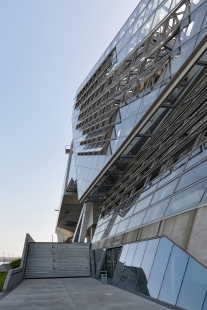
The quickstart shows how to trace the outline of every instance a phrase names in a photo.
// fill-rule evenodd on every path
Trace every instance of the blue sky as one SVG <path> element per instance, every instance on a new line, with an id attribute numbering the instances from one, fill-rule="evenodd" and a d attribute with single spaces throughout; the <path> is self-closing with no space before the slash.
<path id="1" fill-rule="evenodd" d="M 59 206 L 62 185 L 66 166 L 67 157 L 64 153 L 64 147 L 69 144 L 72 138 L 71 125 L 71 115 L 73 100 L 77 89 L 128 17 L 137 5 L 138 0 L 28 0 L 0 0 L 0 38 L 1 42 L 0 55 L 0 147 L 0 257 L 4 251 L 5 255 L 21 255 L 25 234 L 29 232 L 35 241 L 50 241 L 55 228 L 57 214 L 53 210 Z"/>

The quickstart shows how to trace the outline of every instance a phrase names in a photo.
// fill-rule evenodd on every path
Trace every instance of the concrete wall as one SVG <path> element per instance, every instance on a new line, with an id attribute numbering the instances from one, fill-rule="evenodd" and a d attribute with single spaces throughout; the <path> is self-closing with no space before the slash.
<path id="1" fill-rule="evenodd" d="M 153 238 L 161 236 L 166 236 L 200 262 L 207 267 L 207 206 L 199 208 L 159 221 L 122 234 L 117 236 L 102 240 L 92 245 L 92 249 L 105 248 L 112 247 L 136 241 Z"/>
<path id="2" fill-rule="evenodd" d="M 20 267 L 15 269 L 9 270 L 3 287 L 3 291 L 8 291 L 24 279 L 24 274 L 26 265 L 26 261 L 27 257 L 29 243 L 34 241 L 29 234 L 26 234 L 24 246 L 22 255 Z"/>
<path id="3" fill-rule="evenodd" d="M 11 264 L 3 264 L 1 265 L 0 266 L 0 272 L 6 272 L 12 269 L 10 265 Z"/>

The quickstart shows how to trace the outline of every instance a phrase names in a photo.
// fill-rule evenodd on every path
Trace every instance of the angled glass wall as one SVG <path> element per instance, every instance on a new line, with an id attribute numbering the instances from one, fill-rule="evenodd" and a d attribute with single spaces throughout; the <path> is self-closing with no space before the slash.
<path id="1" fill-rule="evenodd" d="M 207 269 L 190 256 L 166 237 L 158 238 L 124 245 L 120 256 L 116 265 L 114 276 L 113 274 L 112 284 L 119 287 L 136 293 L 140 293 L 186 310 L 206 310 L 207 276 Z M 106 251 L 112 251 L 112 248 Z"/>
<path id="2" fill-rule="evenodd" d="M 125 201 L 113 210 L 99 220 L 97 226 L 93 240 L 94 243 L 102 238 L 110 237 L 139 227 L 171 215 L 196 207 L 203 206 L 203 204 L 207 202 L 207 142 L 205 142 L 181 159 L 134 195 Z"/>
<path id="3" fill-rule="evenodd" d="M 207 1 L 188 1 L 168 0 L 150 1 L 142 0 L 127 21 L 82 85 L 78 91 L 73 114 L 73 128 L 75 159 L 77 174 L 78 197 L 81 198 L 112 157 L 125 142 L 128 136 L 137 125 L 156 99 L 164 90 L 174 75 L 188 58 L 207 32 L 207 17 L 206 13 Z M 103 190 L 101 185 L 106 183 L 103 179 L 88 196 L 103 200 L 107 193 L 107 184 Z M 123 169 L 129 164 L 126 158 L 122 165 Z M 109 183 L 115 182 L 111 177 Z M 135 68 L 132 72 L 131 67 Z"/>

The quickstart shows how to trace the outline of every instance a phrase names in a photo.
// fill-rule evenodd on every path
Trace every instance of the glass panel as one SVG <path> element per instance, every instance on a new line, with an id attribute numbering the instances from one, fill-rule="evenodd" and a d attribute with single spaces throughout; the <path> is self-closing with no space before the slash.
<path id="1" fill-rule="evenodd" d="M 158 296 L 162 282 L 170 255 L 172 249 L 173 243 L 168 240 L 168 239 L 164 237 L 160 240 L 159 244 L 153 264 L 149 279 L 148 284 L 147 286 L 151 297 L 156 298 L 158 298 Z"/>
<path id="2" fill-rule="evenodd" d="M 153 197 L 151 204 L 155 203 L 160 200 L 161 200 L 170 195 L 174 192 L 174 189 L 177 183 L 178 179 L 175 179 L 175 180 L 169 183 L 163 187 L 156 191 Z"/>
<path id="3" fill-rule="evenodd" d="M 166 216 L 167 215 L 184 210 L 184 209 L 189 208 L 199 203 L 207 184 L 207 180 L 205 180 L 177 194 L 173 196 L 166 212 Z"/>
<path id="4" fill-rule="evenodd" d="M 140 194 L 140 199 L 144 197 L 152 192 L 156 189 L 157 185 L 158 181 L 159 183 L 160 177 L 160 176 L 154 180 L 147 185 L 144 189 L 141 195 Z"/>
<path id="5" fill-rule="evenodd" d="M 173 248 L 167 268 L 166 272 L 161 289 L 159 296 L 160 301 L 161 300 L 169 303 L 175 305 L 178 295 L 182 281 L 185 271 L 189 256 L 183 251 L 178 247 L 174 245 Z"/>
<path id="6" fill-rule="evenodd" d="M 131 132 L 134 127 L 135 122 L 136 118 L 136 116 L 132 116 L 134 117 L 127 118 L 124 122 L 123 127 L 121 132 L 121 136 L 128 136 L 130 132 Z"/>
<path id="7" fill-rule="evenodd" d="M 123 263 L 125 262 L 126 256 L 129 248 L 129 244 L 125 245 L 123 247 L 119 261 Z"/>
<path id="8" fill-rule="evenodd" d="M 178 191 L 185 187 L 190 185 L 202 179 L 207 176 L 207 161 L 205 161 L 200 164 L 196 166 L 184 174 L 183 175 L 180 180 L 176 189 L 176 191 Z"/>
<path id="9" fill-rule="evenodd" d="M 125 261 L 125 265 L 127 266 L 131 266 L 135 252 L 135 251 L 137 247 L 137 243 L 133 243 L 131 244 L 130 244 L 127 255 Z"/>
<path id="10" fill-rule="evenodd" d="M 191 9 L 190 7 L 191 11 L 192 12 L 202 4 L 205 0 L 192 0 L 190 1 Z"/>
<path id="11" fill-rule="evenodd" d="M 203 310 L 207 310 L 207 293 L 206 291 L 206 295 L 202 309 Z"/>
<path id="12" fill-rule="evenodd" d="M 198 162 L 207 156 L 207 143 L 206 143 L 202 145 L 197 148 L 191 153 L 190 158 L 186 166 L 186 169 L 190 167 Z"/>
<path id="13" fill-rule="evenodd" d="M 147 208 L 149 206 L 152 196 L 151 194 L 150 196 L 149 196 L 142 200 L 138 202 L 138 203 L 135 208 L 134 213 L 134 214 L 143 209 Z"/>
<path id="14" fill-rule="evenodd" d="M 114 225 L 109 233 L 109 236 L 111 236 L 115 234 L 118 226 L 118 224 Z"/>
<path id="15" fill-rule="evenodd" d="M 194 37 L 181 46 L 181 51 L 178 51 L 177 55 L 174 55 L 174 57 L 171 61 L 171 74 L 175 74 L 177 71 L 181 66 L 187 59 L 190 54 L 191 53 L 192 53 L 195 43 L 197 39 L 197 36 L 194 36 Z"/>
<path id="16" fill-rule="evenodd" d="M 182 159 L 182 160 L 178 162 L 172 167 L 163 173 L 161 177 L 161 181 L 159 182 L 159 186 L 160 186 L 166 183 L 178 175 L 183 171 L 185 163 L 186 163 L 188 156 Z"/>
<path id="17" fill-rule="evenodd" d="M 142 99 L 137 99 L 139 100 L 136 100 L 129 104 L 129 107 L 127 113 L 127 117 L 133 115 L 137 114 L 139 110 L 140 104 L 140 103 Z"/>
<path id="18" fill-rule="evenodd" d="M 194 260 L 195 259 L 190 258 L 189 261 L 184 278 L 181 288 L 181 290 L 178 299 L 177 306 L 190 310 L 200 310 L 202 307 L 207 288 L 207 271 L 204 267 Z"/>
<path id="19" fill-rule="evenodd" d="M 170 199 L 167 199 L 163 201 L 148 209 L 146 215 L 144 219 L 143 224 L 148 222 L 153 221 L 160 218 L 164 215 L 168 205 Z"/>
<path id="20" fill-rule="evenodd" d="M 139 227 L 137 226 L 141 225 L 142 222 L 145 215 L 146 211 L 142 211 L 144 212 L 141 212 L 137 214 L 133 215 L 128 226 L 127 230 L 131 229 L 135 227 Z"/>
<path id="21" fill-rule="evenodd" d="M 145 250 L 146 249 L 147 241 L 141 241 L 143 242 L 139 242 L 137 248 L 132 262 L 132 266 L 135 267 L 139 268 L 141 265 Z"/>
<path id="22" fill-rule="evenodd" d="M 127 219 L 119 223 L 118 230 L 117 228 L 116 234 L 117 234 L 126 230 L 129 222 L 130 220 L 130 218 Z"/>
<path id="23" fill-rule="evenodd" d="M 149 240 L 147 245 L 143 259 L 141 266 L 142 269 L 147 279 L 149 278 L 150 273 L 154 259 L 157 249 L 159 242 L 160 239 L 156 238 L 158 239 Z"/>
<path id="24" fill-rule="evenodd" d="M 149 108 L 152 104 L 156 98 L 159 91 L 159 89 L 158 89 L 154 91 L 144 97 L 141 104 L 139 112 L 140 113 L 149 109 Z"/>
<path id="25" fill-rule="evenodd" d="M 153 23 L 152 29 L 160 22 L 161 22 L 168 13 L 169 8 L 171 3 L 171 0 L 165 0 L 162 4 L 160 8 L 156 11 L 155 16 Z"/>
<path id="26" fill-rule="evenodd" d="M 191 16 L 191 21 L 189 25 L 182 31 L 180 36 L 181 44 L 182 44 L 189 39 L 189 38 L 194 36 L 200 30 L 206 11 L 206 7 L 207 3 L 205 3 L 205 4 L 198 8 Z"/>
<path id="27" fill-rule="evenodd" d="M 206 189 L 204 196 L 202 198 L 201 202 L 206 202 L 207 200 L 207 191 Z"/>

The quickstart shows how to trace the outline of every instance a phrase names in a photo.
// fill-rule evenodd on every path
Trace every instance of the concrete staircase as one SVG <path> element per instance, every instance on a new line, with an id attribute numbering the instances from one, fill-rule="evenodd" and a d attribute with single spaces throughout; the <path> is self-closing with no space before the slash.
<path id="1" fill-rule="evenodd" d="M 25 274 L 25 278 L 45 278 L 78 277 L 89 277 L 90 275 L 89 244 L 85 243 L 72 243 L 74 244 L 66 243 L 41 243 L 35 242 L 29 244 L 29 247 L 26 265 Z"/>

